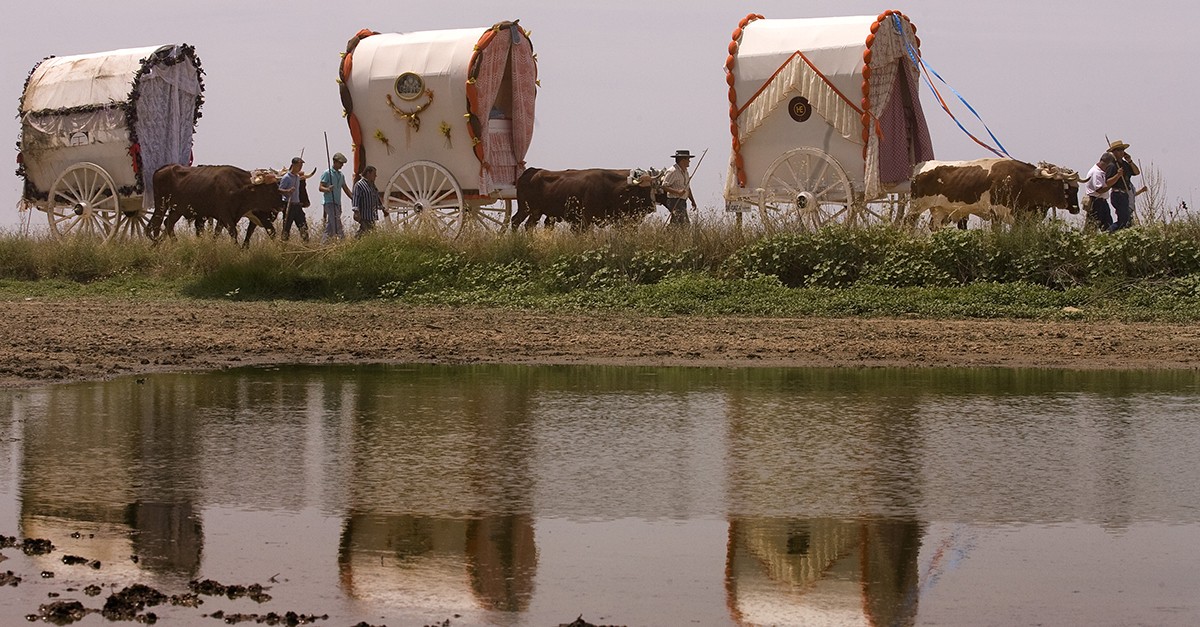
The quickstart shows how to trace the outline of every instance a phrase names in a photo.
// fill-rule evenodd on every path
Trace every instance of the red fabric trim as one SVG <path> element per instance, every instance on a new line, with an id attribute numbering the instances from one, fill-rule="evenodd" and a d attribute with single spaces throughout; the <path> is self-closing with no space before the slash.
<path id="1" fill-rule="evenodd" d="M 471 138 L 473 151 L 480 164 L 480 175 L 482 179 L 485 160 L 484 148 L 480 134 L 482 125 L 479 121 L 489 112 L 478 112 L 478 92 L 474 80 L 478 74 L 482 53 L 492 41 L 499 29 L 499 23 L 482 34 L 476 45 L 468 65 L 468 76 L 466 84 L 468 125 L 468 132 Z"/>
<path id="2" fill-rule="evenodd" d="M 368 29 L 362 29 L 347 42 L 347 49 L 339 66 L 339 78 L 342 83 L 342 94 L 348 127 L 351 137 L 353 149 L 353 171 L 355 181 L 366 166 L 365 147 L 362 140 L 361 125 L 354 112 L 353 104 L 348 86 L 348 81 L 352 71 L 354 51 L 361 40 L 379 33 Z"/>
<path id="3" fill-rule="evenodd" d="M 140 143 L 132 143 L 128 149 L 128 152 L 132 160 L 132 167 L 134 175 L 139 175 L 141 170 L 140 163 Z"/>
<path id="4" fill-rule="evenodd" d="M 736 109 L 737 96 L 734 84 L 734 70 L 736 63 L 736 55 L 745 26 L 758 19 L 764 19 L 764 15 L 751 13 L 740 21 L 737 28 L 733 31 L 728 49 L 728 54 L 725 66 L 730 105 L 730 127 L 732 138 L 732 157 L 738 187 L 746 187 L 746 177 L 743 158 L 740 151 L 741 146 L 738 130 L 737 118 L 739 113 Z"/>

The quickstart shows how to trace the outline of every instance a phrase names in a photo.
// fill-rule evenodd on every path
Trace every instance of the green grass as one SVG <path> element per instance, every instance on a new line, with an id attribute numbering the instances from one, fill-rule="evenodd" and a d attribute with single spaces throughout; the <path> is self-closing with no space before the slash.
<path id="1" fill-rule="evenodd" d="M 998 230 L 944 230 L 932 235 L 883 226 L 859 229 L 828 227 L 818 231 L 766 236 L 723 226 L 682 230 L 649 226 L 576 234 L 559 231 L 465 236 L 454 240 L 406 233 L 380 233 L 325 248 L 262 240 L 243 250 L 228 239 L 184 237 L 158 244 L 142 241 L 103 244 L 86 238 L 50 239 L 0 235 L 0 296 L 160 298 L 175 297 L 333 301 L 379 300 L 415 304 L 557 310 L 628 311 L 651 315 L 824 316 L 909 316 L 927 318 L 1090 318 L 1179 321 L 1200 321 L 1200 221 L 1189 220 L 1136 227 L 1112 235 L 1083 233 L 1052 223 Z"/>

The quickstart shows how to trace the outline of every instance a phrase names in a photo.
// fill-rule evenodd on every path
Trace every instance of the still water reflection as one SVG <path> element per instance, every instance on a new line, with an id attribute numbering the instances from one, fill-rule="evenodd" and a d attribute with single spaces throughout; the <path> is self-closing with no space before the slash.
<path id="1" fill-rule="evenodd" d="M 209 598 L 198 608 L 156 607 L 165 624 L 210 624 L 212 611 L 329 613 L 329 624 L 424 624 L 453 617 L 453 625 L 555 625 L 582 615 L 591 622 L 636 625 L 1196 624 L 1200 619 L 1200 459 L 1199 372 L 1121 373 L 993 370 L 744 370 L 589 367 L 377 367 L 248 370 L 174 375 L 0 392 L 0 534 L 52 539 L 58 551 L 34 558 L 6 548 L 3 568 L 26 575 L 22 585 L 0 589 L 0 623 L 11 625 L 56 592 L 98 608 L 104 601 L 75 593 L 85 585 L 144 583 L 178 594 L 194 579 L 271 586 L 269 603 Z M 63 553 L 101 560 L 100 570 L 62 564 Z"/>

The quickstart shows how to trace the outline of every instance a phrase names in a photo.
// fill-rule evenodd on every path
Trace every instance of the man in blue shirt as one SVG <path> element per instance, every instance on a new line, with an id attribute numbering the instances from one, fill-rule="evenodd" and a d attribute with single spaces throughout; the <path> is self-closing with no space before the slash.
<path id="1" fill-rule="evenodd" d="M 332 238 L 344 239 L 345 235 L 342 222 L 342 213 L 341 200 L 343 190 L 347 196 L 352 196 L 352 192 L 346 183 L 344 175 L 340 170 L 347 160 L 343 153 L 337 152 L 332 156 L 332 167 L 323 174 L 319 183 L 319 191 L 324 192 L 323 203 L 325 226 L 321 241 L 322 245 Z"/>
<path id="2" fill-rule="evenodd" d="M 301 157 L 293 157 L 289 170 L 280 181 L 278 188 L 280 192 L 286 200 L 287 204 L 282 235 L 284 241 L 289 239 L 291 226 L 294 222 L 303 242 L 308 242 L 308 226 L 301 198 L 301 186 L 305 184 L 301 174 L 304 162 Z"/>

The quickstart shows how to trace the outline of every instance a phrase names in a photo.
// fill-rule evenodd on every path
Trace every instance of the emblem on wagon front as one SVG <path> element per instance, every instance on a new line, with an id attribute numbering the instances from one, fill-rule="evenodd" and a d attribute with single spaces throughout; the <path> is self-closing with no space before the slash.
<path id="1" fill-rule="evenodd" d="M 419 131 L 420 125 L 419 115 L 432 104 L 434 94 L 432 90 L 426 87 L 424 81 L 421 76 L 413 72 L 406 72 L 399 75 L 394 81 L 394 90 L 397 96 L 403 101 L 414 103 L 414 107 L 410 109 L 401 108 L 393 101 L 391 93 L 386 95 L 387 104 L 397 115 L 406 121 L 411 131 Z M 423 105 L 412 102 L 426 96 L 427 100 Z"/>
<path id="2" fill-rule="evenodd" d="M 789 113 L 793 120 L 800 122 L 804 122 L 810 118 L 812 112 L 812 108 L 808 100 L 802 96 L 797 96 L 790 100 L 788 107 Z"/>
<path id="3" fill-rule="evenodd" d="M 421 76 L 412 72 L 404 72 L 395 79 L 394 88 L 395 92 L 401 99 L 410 101 L 419 98 L 422 94 L 425 88 L 424 82 Z"/>

